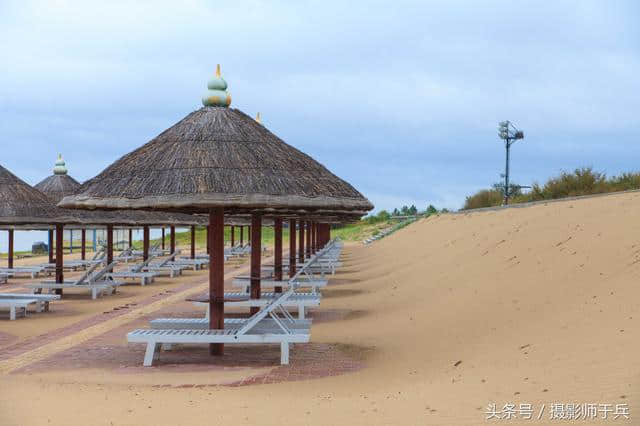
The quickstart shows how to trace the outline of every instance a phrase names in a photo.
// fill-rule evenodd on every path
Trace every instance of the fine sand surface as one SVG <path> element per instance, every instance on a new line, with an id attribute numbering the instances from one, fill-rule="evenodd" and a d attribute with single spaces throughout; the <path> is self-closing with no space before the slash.
<path id="1" fill-rule="evenodd" d="M 201 311 L 184 301 L 184 293 L 206 287 L 206 273 L 189 273 L 181 280 L 159 282 L 150 287 L 124 287 L 121 295 L 96 302 L 71 299 L 47 314 L 34 314 L 14 322 L 0 320 L 0 331 L 7 342 L 0 341 L 0 425 L 74 425 L 351 424 L 454 425 L 485 424 L 487 405 L 521 404 L 584 403 L 628 404 L 631 417 L 625 424 L 640 424 L 638 393 L 640 377 L 640 289 L 638 285 L 640 274 L 640 193 L 630 193 L 516 209 L 432 217 L 421 221 L 367 247 L 353 244 L 345 246 L 342 269 L 331 279 L 320 308 L 313 314 L 312 344 L 293 347 L 290 367 L 278 367 L 278 350 L 266 347 L 228 348 L 222 361 L 207 357 L 205 348 L 179 348 L 162 356 L 158 367 L 142 369 L 142 347 L 126 344 L 125 331 L 144 325 L 146 320 L 163 314 L 192 315 Z M 29 326 L 53 332 L 60 327 L 91 318 L 91 308 L 101 312 L 131 302 L 126 314 L 105 313 L 104 321 L 48 343 L 45 348 L 8 357 L 6 348 L 35 333 Z M 563 424 L 548 419 L 548 410 L 541 421 L 526 421 L 522 424 Z M 244 264 L 227 272 L 227 278 L 247 270 Z M 492 422 L 513 424 L 517 421 Z"/>

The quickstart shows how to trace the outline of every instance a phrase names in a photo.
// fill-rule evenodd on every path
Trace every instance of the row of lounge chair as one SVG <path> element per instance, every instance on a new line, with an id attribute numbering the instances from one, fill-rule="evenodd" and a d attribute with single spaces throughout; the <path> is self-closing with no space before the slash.
<path id="1" fill-rule="evenodd" d="M 364 240 L 363 243 L 364 245 L 368 245 L 391 234 L 396 231 L 416 221 L 418 218 L 411 218 L 404 221 L 383 229 L 376 234 Z"/>
<path id="2" fill-rule="evenodd" d="M 180 275 L 183 269 L 190 268 L 199 269 L 208 265 L 208 260 L 176 259 L 178 252 L 170 254 L 166 259 L 160 262 L 151 262 L 165 252 L 153 248 L 148 260 L 121 272 L 114 272 L 115 266 L 138 257 L 131 249 L 125 250 L 117 256 L 111 264 L 105 265 L 105 254 L 103 250 L 97 252 L 92 259 L 84 261 L 72 261 L 65 263 L 65 269 L 85 269 L 84 273 L 76 279 L 66 280 L 60 283 L 48 279 L 37 283 L 27 283 L 26 287 L 33 290 L 33 294 L 7 293 L 0 293 L 0 309 L 9 310 L 9 319 L 14 320 L 21 316 L 26 316 L 28 307 L 35 307 L 36 312 L 49 311 L 49 302 L 60 299 L 59 295 L 51 293 L 66 289 L 79 289 L 89 291 L 93 300 L 101 296 L 115 293 L 119 286 L 125 284 L 126 279 L 140 279 L 142 285 L 149 284 L 157 275 L 166 275 L 173 277 Z M 3 268 L 4 272 L 0 273 L 0 282 L 6 282 L 8 277 L 18 274 L 26 274 L 36 279 L 40 274 L 49 272 L 49 264 L 24 267 L 12 268 Z M 45 290 L 50 294 L 42 294 Z"/>
<path id="3" fill-rule="evenodd" d="M 181 275 L 183 270 L 188 269 L 198 270 L 207 267 L 209 263 L 208 255 L 203 256 L 193 259 L 189 257 L 178 257 L 179 251 L 169 253 L 156 246 L 149 249 L 150 254 L 148 260 L 132 266 L 123 271 L 114 271 L 115 266 L 122 263 L 128 264 L 134 260 L 141 259 L 142 253 L 129 249 L 122 251 L 111 264 L 104 265 L 106 253 L 103 249 L 97 251 L 91 260 L 76 260 L 65 262 L 64 266 L 65 270 L 85 269 L 84 273 L 78 278 L 60 283 L 50 280 L 26 284 L 26 287 L 33 290 L 33 294 L 16 294 L 0 293 L 0 309 L 8 309 L 10 320 L 14 320 L 21 314 L 26 315 L 28 306 L 35 306 L 37 312 L 49 310 L 49 302 L 60 299 L 59 295 L 51 293 L 66 289 L 79 289 L 89 291 L 93 300 L 103 295 L 114 294 L 119 286 L 131 281 L 138 282 L 144 286 L 154 281 L 155 277 L 163 275 L 173 278 Z M 0 268 L 0 283 L 6 283 L 8 278 L 20 274 L 30 275 L 33 280 L 43 274 L 51 275 L 55 270 L 55 265 L 49 264 L 9 268 Z M 228 257 L 243 256 L 250 253 L 250 247 L 246 245 L 227 249 Z M 155 261 L 158 257 L 169 254 L 166 258 L 159 262 Z M 46 300 L 46 307 L 41 309 L 42 300 Z M 50 295 L 42 294 L 46 290 Z"/>
<path id="4" fill-rule="evenodd" d="M 267 292 L 262 294 L 260 299 L 246 299 L 239 301 L 227 301 L 224 307 L 236 307 L 240 306 L 259 307 L 259 311 L 247 319 L 229 318 L 224 319 L 225 329 L 209 329 L 208 302 L 193 302 L 207 305 L 207 314 L 202 318 L 162 318 L 151 321 L 149 329 L 139 329 L 128 333 L 127 338 L 130 343 L 145 343 L 146 349 L 143 366 L 151 366 L 156 358 L 158 352 L 162 349 L 169 349 L 176 344 L 209 344 L 214 343 L 237 344 L 281 344 L 281 364 L 289 364 L 289 346 L 294 343 L 307 343 L 310 338 L 311 320 L 304 319 L 304 310 L 310 306 L 319 306 L 321 295 L 317 290 L 319 279 L 314 271 L 329 269 L 334 271 L 342 249 L 342 243 L 338 240 L 333 240 L 301 265 L 296 274 L 288 280 L 276 282 L 287 289 L 281 293 Z M 241 295 L 246 297 L 246 292 L 226 292 L 224 298 L 230 300 Z M 305 286 L 310 287 L 316 286 L 316 291 L 304 292 L 298 291 Z M 290 308 L 298 309 L 298 319 L 294 318 L 289 311 Z"/>

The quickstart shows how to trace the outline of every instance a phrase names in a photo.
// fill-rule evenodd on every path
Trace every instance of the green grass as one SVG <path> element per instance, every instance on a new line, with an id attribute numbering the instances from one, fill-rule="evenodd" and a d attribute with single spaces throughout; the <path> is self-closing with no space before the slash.
<path id="1" fill-rule="evenodd" d="M 627 190 L 640 189 L 640 173 L 627 173 L 617 176 L 607 177 L 604 173 L 595 171 L 590 167 L 583 167 L 570 172 L 561 172 L 558 176 L 550 178 L 543 184 L 534 183 L 530 192 L 525 194 L 517 193 L 509 200 L 512 204 L 536 201 L 559 199 L 576 196 L 610 193 Z M 466 198 L 463 210 L 502 205 L 503 195 L 502 189 L 495 189 L 482 190 Z"/>

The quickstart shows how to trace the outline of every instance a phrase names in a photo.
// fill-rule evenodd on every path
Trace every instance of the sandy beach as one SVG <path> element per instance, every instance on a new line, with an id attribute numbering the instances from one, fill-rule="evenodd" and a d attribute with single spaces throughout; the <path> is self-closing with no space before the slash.
<path id="1" fill-rule="evenodd" d="M 194 346 L 163 353 L 156 367 L 142 368 L 143 347 L 126 343 L 125 333 L 159 316 L 195 316 L 204 312 L 183 299 L 206 289 L 207 272 L 188 272 L 179 280 L 160 279 L 151 286 L 124 286 L 117 295 L 92 301 L 85 295 L 73 295 L 54 305 L 51 313 L 35 313 L 17 321 L 0 320 L 0 423 L 4 425 L 91 425 L 306 424 L 486 424 L 488 404 L 532 404 L 536 409 L 555 403 L 628 404 L 631 419 L 626 422 L 634 425 L 640 369 L 636 361 L 638 350 L 638 288 L 640 241 L 634 231 L 640 210 L 640 193 L 630 193 L 514 209 L 435 216 L 423 219 L 367 247 L 354 243 L 346 244 L 341 267 L 323 292 L 322 306 L 312 312 L 312 343 L 293 347 L 290 366 L 280 366 L 278 348 L 267 346 L 228 347 L 222 360 L 209 357 L 205 348 Z M 227 266 L 225 280 L 247 271 L 247 264 Z M 537 424 L 549 424 L 548 410 Z"/>

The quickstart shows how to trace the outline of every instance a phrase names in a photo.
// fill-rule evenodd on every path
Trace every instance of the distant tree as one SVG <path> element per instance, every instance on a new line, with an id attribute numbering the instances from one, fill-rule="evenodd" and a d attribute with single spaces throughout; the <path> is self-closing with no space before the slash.
<path id="1" fill-rule="evenodd" d="M 451 212 L 446 208 L 444 208 L 439 211 L 442 213 L 447 213 Z"/>
<path id="2" fill-rule="evenodd" d="M 404 215 L 408 215 L 409 213 L 409 209 L 405 204 L 401 209 L 401 214 Z"/>
<path id="3" fill-rule="evenodd" d="M 427 208 L 425 213 L 426 213 L 427 217 L 428 216 L 435 214 L 438 212 L 436 208 L 432 205 L 430 204 Z"/>
<path id="4" fill-rule="evenodd" d="M 391 216 L 388 211 L 384 210 L 382 210 L 378 213 L 377 218 L 380 221 L 387 221 L 389 220 Z"/>
<path id="5" fill-rule="evenodd" d="M 417 209 L 415 205 L 411 205 L 411 206 L 408 210 L 408 214 L 411 215 L 416 215 L 417 213 Z"/>
<path id="6" fill-rule="evenodd" d="M 394 216 L 398 216 L 400 215 L 400 211 L 396 208 L 394 208 L 392 215 Z"/>

